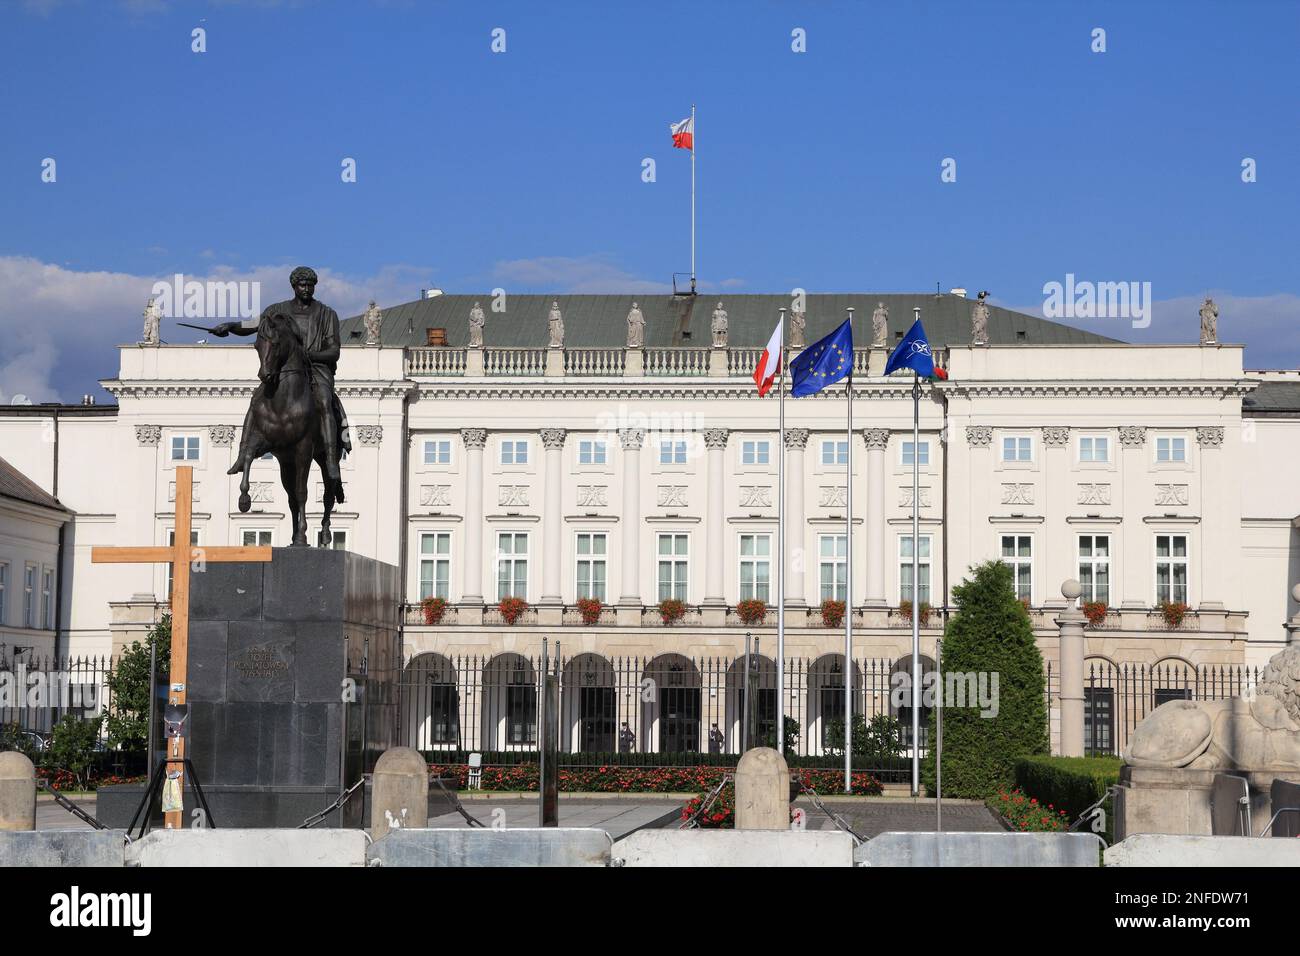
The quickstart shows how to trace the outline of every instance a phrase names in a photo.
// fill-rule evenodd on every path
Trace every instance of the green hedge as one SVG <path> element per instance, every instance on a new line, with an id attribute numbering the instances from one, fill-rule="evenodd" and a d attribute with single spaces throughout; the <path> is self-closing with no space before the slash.
<path id="1" fill-rule="evenodd" d="M 660 767 L 669 768 L 692 767 L 736 767 L 740 758 L 739 754 L 715 754 L 696 752 L 658 753 L 583 752 L 576 753 L 562 752 L 558 756 L 558 766 L 565 768 L 631 767 Z M 507 751 L 480 751 L 483 766 L 509 766 L 539 763 L 538 751 Z M 899 773 L 910 770 L 910 759 L 905 757 L 866 759 L 858 754 L 853 761 L 854 772 L 862 771 L 878 774 L 883 771 Z M 843 770 L 844 759 L 843 754 L 819 756 L 786 755 L 789 768 Z M 429 764 L 467 764 L 470 750 L 426 750 L 421 753 Z"/>
<path id="2" fill-rule="evenodd" d="M 1016 784 L 1026 794 L 1038 800 L 1040 804 L 1053 806 L 1066 811 L 1072 824 L 1086 809 L 1102 797 L 1110 787 L 1118 783 L 1122 761 L 1117 757 L 1087 757 L 1031 756 L 1018 761 L 1015 767 Z M 1107 830 L 1111 831 L 1110 810 L 1107 806 Z"/>

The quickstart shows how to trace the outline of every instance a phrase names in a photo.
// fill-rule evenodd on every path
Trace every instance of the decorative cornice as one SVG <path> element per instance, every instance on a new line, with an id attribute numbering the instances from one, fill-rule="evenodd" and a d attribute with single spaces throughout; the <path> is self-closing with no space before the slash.
<path id="1" fill-rule="evenodd" d="M 461 439 L 465 448 L 469 450 L 481 450 L 485 448 L 487 440 L 487 430 L 480 428 L 466 428 L 460 430 Z"/>
<path id="2" fill-rule="evenodd" d="M 107 380 L 100 383 L 106 390 L 119 399 L 222 397 L 250 398 L 255 390 L 255 383 L 227 381 L 157 382 L 142 383 Z M 368 382 L 336 383 L 336 390 L 340 397 L 351 398 L 400 399 L 417 390 L 419 384 L 413 381 Z"/>
<path id="3" fill-rule="evenodd" d="M 383 425 L 368 424 L 366 425 L 357 425 L 355 428 L 359 441 L 362 445 L 373 446 L 377 446 L 382 443 L 383 435 Z"/>
<path id="4" fill-rule="evenodd" d="M 1042 429 L 1044 445 L 1051 447 L 1063 447 L 1068 445 L 1069 441 L 1069 432 L 1070 430 L 1068 426 L 1046 426 Z"/>
<path id="5" fill-rule="evenodd" d="M 1222 445 L 1224 436 L 1224 428 L 1221 426 L 1203 426 L 1196 429 L 1197 443 L 1203 447 L 1217 447 Z"/>
<path id="6" fill-rule="evenodd" d="M 1143 426 L 1119 426 L 1118 431 L 1119 440 L 1122 446 L 1134 448 L 1144 446 L 1146 438 L 1146 428 Z"/>
<path id="7" fill-rule="evenodd" d="M 161 425 L 137 425 L 135 428 L 135 434 L 138 443 L 143 446 L 155 446 L 159 443 L 161 436 Z"/>
<path id="8" fill-rule="evenodd" d="M 785 430 L 785 447 L 790 450 L 802 450 L 806 448 L 807 443 L 809 436 L 809 429 L 805 428 L 790 428 Z"/>
<path id="9" fill-rule="evenodd" d="M 564 448 L 567 431 L 562 428 L 542 428 L 539 432 L 544 449 L 561 450 Z"/>
<path id="10" fill-rule="evenodd" d="M 976 447 L 985 447 L 990 445 L 992 441 L 992 426 L 978 425 L 977 426 L 966 426 L 966 438 L 969 445 Z"/>
<path id="11" fill-rule="evenodd" d="M 936 390 L 955 398 L 1023 397 L 1092 398 L 1162 397 L 1215 398 L 1240 397 L 1250 393 L 1255 387 L 1253 382 L 1219 380 L 1200 382 L 1103 382 L 981 382 L 943 383 Z M 854 386 L 855 396 L 859 390 L 856 379 Z"/>
<path id="12" fill-rule="evenodd" d="M 705 428 L 702 432 L 706 448 L 710 450 L 722 450 L 727 447 L 730 430 L 725 428 Z"/>
<path id="13" fill-rule="evenodd" d="M 867 428 L 862 430 L 862 434 L 868 450 L 883 450 L 887 449 L 890 430 L 886 428 Z"/>
<path id="14" fill-rule="evenodd" d="M 625 428 L 619 430 L 618 433 L 622 449 L 627 450 L 640 450 L 643 446 L 646 434 L 646 430 L 642 428 Z"/>
<path id="15" fill-rule="evenodd" d="M 235 433 L 235 426 L 226 424 L 209 426 L 209 437 L 212 445 L 218 447 L 226 447 L 231 445 L 233 441 Z"/>

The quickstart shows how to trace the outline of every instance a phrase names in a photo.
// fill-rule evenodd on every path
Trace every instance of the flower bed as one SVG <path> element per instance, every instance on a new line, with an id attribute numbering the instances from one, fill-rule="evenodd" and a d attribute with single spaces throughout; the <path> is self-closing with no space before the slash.
<path id="1" fill-rule="evenodd" d="M 733 768 L 713 766 L 679 767 L 622 767 L 608 765 L 588 768 L 558 768 L 558 789 L 566 792 L 646 793 L 674 793 L 711 790 L 724 775 L 734 772 Z M 538 790 L 539 768 L 538 764 L 519 764 L 511 766 L 486 766 L 482 768 L 481 789 L 488 791 L 534 791 Z M 843 771 L 806 768 L 795 772 L 803 785 L 824 793 L 842 793 Z M 455 780 L 458 789 L 467 789 L 469 769 L 467 764 L 430 764 L 430 772 L 435 776 Z M 878 795 L 884 790 L 879 780 L 867 773 L 854 773 L 851 778 L 853 794 Z"/>
<path id="2" fill-rule="evenodd" d="M 53 790 L 62 792 L 79 790 L 76 774 L 66 770 L 52 770 L 44 768 L 37 768 L 36 775 L 38 779 L 46 781 Z M 87 789 L 92 791 L 102 787 L 123 784 L 138 784 L 146 781 L 145 776 L 127 776 L 112 774 L 97 776 L 92 774 L 87 781 Z"/>
<path id="3" fill-rule="evenodd" d="M 986 801 L 988 807 L 1003 818 L 1012 830 L 1028 832 L 1062 832 L 1068 830 L 1070 823 L 1066 810 L 1056 808 L 1051 804 L 1040 804 L 1038 800 L 1028 796 L 1018 789 L 1000 792 Z"/>

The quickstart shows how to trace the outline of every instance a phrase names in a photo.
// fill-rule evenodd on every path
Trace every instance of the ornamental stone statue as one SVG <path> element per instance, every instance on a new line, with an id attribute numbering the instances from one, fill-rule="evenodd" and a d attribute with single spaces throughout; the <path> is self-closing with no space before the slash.
<path id="1" fill-rule="evenodd" d="M 471 310 L 469 317 L 469 329 L 468 348 L 483 348 L 483 333 L 485 322 L 485 314 L 481 307 L 480 303 L 476 301 Z"/>
<path id="2" fill-rule="evenodd" d="M 877 306 L 872 315 L 872 322 L 873 336 L 871 348 L 883 348 L 887 346 L 888 326 L 888 309 L 883 302 L 878 302 Z"/>
<path id="3" fill-rule="evenodd" d="M 1133 767 L 1182 768 L 1197 770 L 1239 769 L 1244 770 L 1300 770 L 1300 645 L 1292 645 L 1273 656 L 1261 675 L 1253 696 L 1213 701 L 1173 700 L 1158 707 L 1135 727 L 1123 759 Z"/>
<path id="4" fill-rule="evenodd" d="M 1208 295 L 1199 311 L 1200 321 L 1200 345 L 1217 344 L 1217 321 L 1219 314 L 1219 308 Z"/>
<path id="5" fill-rule="evenodd" d="M 988 345 L 988 322 L 990 314 L 990 310 L 985 300 L 989 293 L 982 290 L 978 295 L 977 300 L 972 312 L 972 345 Z"/>
<path id="6" fill-rule="evenodd" d="M 548 331 L 549 337 L 548 348 L 563 348 L 564 326 L 561 312 L 557 300 L 553 300 L 548 316 Z"/>
<path id="7" fill-rule="evenodd" d="M 791 316 L 791 323 L 789 347 L 793 349 L 802 349 L 806 347 L 805 333 L 806 327 L 806 317 L 804 312 L 800 311 L 792 311 Z"/>
<path id="8" fill-rule="evenodd" d="M 728 315 L 720 301 L 712 314 L 711 330 L 712 334 L 712 344 L 714 348 L 726 348 L 728 340 Z"/>
<path id="9" fill-rule="evenodd" d="M 627 316 L 627 332 L 626 347 L 631 349 L 644 347 L 644 338 L 645 322 L 644 317 L 635 300 Z"/>
<path id="10" fill-rule="evenodd" d="M 382 322 L 382 315 L 374 300 L 371 300 L 366 311 L 362 317 L 366 335 L 365 345 L 379 345 L 380 330 Z"/>
<path id="11" fill-rule="evenodd" d="M 142 344 L 157 345 L 160 340 L 160 329 L 162 313 L 154 298 L 150 297 L 143 314 Z"/>

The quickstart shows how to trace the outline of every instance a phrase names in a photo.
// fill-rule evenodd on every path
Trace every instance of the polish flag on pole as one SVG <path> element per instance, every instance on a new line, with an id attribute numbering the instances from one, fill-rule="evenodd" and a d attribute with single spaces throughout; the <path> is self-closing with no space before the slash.
<path id="1" fill-rule="evenodd" d="M 767 345 L 759 357 L 753 374 L 753 378 L 758 388 L 759 396 L 763 396 L 769 391 L 780 368 L 783 337 L 783 316 L 772 335 Z"/>
<path id="2" fill-rule="evenodd" d="M 689 117 L 677 123 L 670 125 L 674 148 L 682 148 L 693 151 L 693 117 Z"/>

